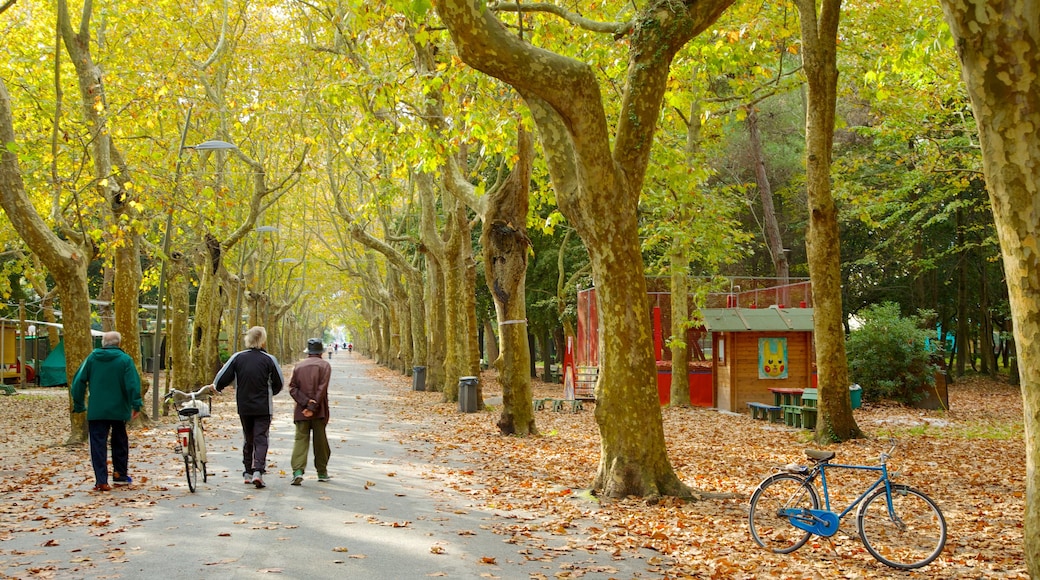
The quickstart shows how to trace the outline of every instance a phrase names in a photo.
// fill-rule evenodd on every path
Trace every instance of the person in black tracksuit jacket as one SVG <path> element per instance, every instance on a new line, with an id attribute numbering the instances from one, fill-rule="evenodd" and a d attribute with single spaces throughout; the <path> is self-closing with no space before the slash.
<path id="1" fill-rule="evenodd" d="M 273 410 L 273 399 L 283 388 L 282 372 L 276 358 L 265 351 L 267 335 L 264 327 L 254 326 L 244 334 L 245 349 L 232 355 L 215 376 L 213 383 L 217 390 L 221 391 L 233 382 L 236 386 L 236 401 L 245 441 L 243 447 L 244 484 L 253 484 L 257 489 L 265 487 L 263 476 L 266 466 L 266 457 L 269 445 L 269 434 Z"/>

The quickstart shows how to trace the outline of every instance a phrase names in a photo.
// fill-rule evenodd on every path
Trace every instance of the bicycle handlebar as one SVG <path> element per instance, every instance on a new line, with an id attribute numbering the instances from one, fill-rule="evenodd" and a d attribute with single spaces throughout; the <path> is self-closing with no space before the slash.
<path id="1" fill-rule="evenodd" d="M 172 398 L 176 395 L 188 399 L 194 399 L 202 396 L 206 394 L 215 395 L 219 393 L 216 389 L 214 385 L 210 384 L 202 387 L 196 391 L 188 393 L 175 389 L 171 389 L 169 393 L 164 398 Z"/>
<path id="2" fill-rule="evenodd" d="M 880 461 L 882 464 L 886 463 L 888 459 L 892 456 L 892 453 L 896 447 L 898 443 L 897 439 L 892 438 L 888 441 L 890 441 L 891 445 L 888 450 L 880 454 Z"/>

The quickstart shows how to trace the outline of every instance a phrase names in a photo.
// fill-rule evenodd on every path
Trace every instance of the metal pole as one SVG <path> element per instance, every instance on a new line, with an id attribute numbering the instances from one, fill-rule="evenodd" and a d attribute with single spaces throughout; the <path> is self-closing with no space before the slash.
<path id="1" fill-rule="evenodd" d="M 236 296 L 235 316 L 234 325 L 234 347 L 232 354 L 240 350 L 241 320 L 241 304 L 243 295 L 244 277 L 245 247 L 242 247 L 240 252 L 239 269 L 239 281 Z"/>
<path id="2" fill-rule="evenodd" d="M 19 336 L 20 340 L 19 381 L 20 388 L 26 388 L 26 358 L 27 350 L 26 352 L 25 334 L 27 329 L 25 311 L 25 299 L 19 301 Z"/>

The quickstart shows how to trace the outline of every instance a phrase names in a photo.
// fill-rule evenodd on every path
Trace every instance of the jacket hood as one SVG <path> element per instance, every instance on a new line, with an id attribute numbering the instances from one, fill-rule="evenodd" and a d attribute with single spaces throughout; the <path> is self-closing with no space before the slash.
<path id="1" fill-rule="evenodd" d="M 115 360 L 125 354 L 121 348 L 113 346 L 111 347 L 106 347 L 95 349 L 93 355 L 97 361 L 110 361 Z"/>

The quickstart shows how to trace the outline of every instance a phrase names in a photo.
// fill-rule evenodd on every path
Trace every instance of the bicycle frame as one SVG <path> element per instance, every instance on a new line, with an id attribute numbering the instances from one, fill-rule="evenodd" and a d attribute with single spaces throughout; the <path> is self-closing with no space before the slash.
<path id="1" fill-rule="evenodd" d="M 200 444 L 196 449 L 198 460 L 204 463 L 207 461 L 202 422 L 203 417 L 209 415 L 209 405 L 200 399 L 202 395 L 213 392 L 207 390 L 212 388 L 208 385 L 196 391 L 188 393 L 173 389 L 167 394 L 167 398 L 173 400 L 177 407 L 177 412 L 180 423 L 188 425 L 195 438 Z M 178 441 L 182 445 L 181 454 L 186 455 L 188 451 L 178 436 Z M 196 412 L 185 413 L 181 411 L 188 408 L 195 408 Z M 176 401 L 180 397 L 180 404 Z"/>
<path id="2" fill-rule="evenodd" d="M 818 476 L 822 488 L 825 510 L 807 510 L 803 508 L 785 508 L 781 510 L 782 515 L 786 516 L 795 527 L 823 537 L 830 537 L 837 533 L 840 521 L 854 509 L 867 497 L 882 485 L 885 486 L 887 507 L 890 515 L 894 517 L 891 498 L 891 485 L 885 460 L 879 466 L 871 466 L 840 464 L 833 464 L 825 461 L 819 463 L 811 469 L 804 482 L 812 486 Z M 826 474 L 827 469 L 841 469 L 880 472 L 878 478 L 861 494 L 839 513 L 832 510 Z"/>

